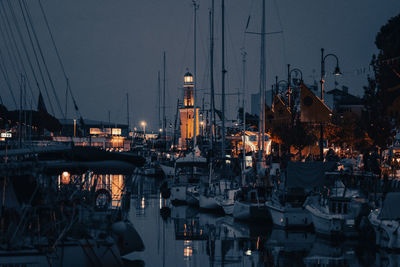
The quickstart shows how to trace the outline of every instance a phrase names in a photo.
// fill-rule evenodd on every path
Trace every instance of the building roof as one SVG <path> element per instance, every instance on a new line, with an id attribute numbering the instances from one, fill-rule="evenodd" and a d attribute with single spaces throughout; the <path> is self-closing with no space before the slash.
<path id="1" fill-rule="evenodd" d="M 360 98 L 353 95 L 348 94 L 344 96 L 338 101 L 339 106 L 340 105 L 363 105 L 363 100 Z"/>
<path id="2" fill-rule="evenodd" d="M 336 88 L 334 89 L 333 89 L 327 92 L 327 94 L 330 94 L 338 96 L 344 96 L 349 94 L 347 93 L 342 90 Z"/>
<path id="3" fill-rule="evenodd" d="M 85 125 L 91 127 L 100 128 L 104 127 L 106 128 L 110 126 L 111 126 L 111 128 L 117 127 L 118 128 L 127 128 L 128 126 L 127 124 L 123 124 L 112 122 L 99 121 L 95 120 L 85 119 L 83 120 Z M 74 119 L 59 119 L 60 124 L 63 126 L 70 126 L 74 125 Z M 79 119 L 78 120 L 77 118 L 76 123 L 79 124 Z"/>
<path id="4" fill-rule="evenodd" d="M 348 92 L 336 88 L 334 89 L 329 91 L 326 93 L 335 96 L 339 96 L 339 98 L 336 103 L 338 105 L 363 105 L 363 101 L 361 98 L 348 93 Z"/>

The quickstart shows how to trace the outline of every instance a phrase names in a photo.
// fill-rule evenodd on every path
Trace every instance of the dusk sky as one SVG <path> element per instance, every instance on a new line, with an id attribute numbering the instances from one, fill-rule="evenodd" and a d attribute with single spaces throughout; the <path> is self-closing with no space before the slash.
<path id="1" fill-rule="evenodd" d="M 149 129 L 157 129 L 157 72 L 162 69 L 162 53 L 166 50 L 167 66 L 166 74 L 167 84 L 167 121 L 173 123 L 177 100 L 186 70 L 193 71 L 193 8 L 191 0 L 42 0 L 56 42 L 78 105 L 84 118 L 108 121 L 108 109 L 111 113 L 111 121 L 126 123 L 126 92 L 130 97 L 130 109 L 131 125 L 138 125 L 141 120 L 147 121 Z M 267 0 L 267 32 L 284 31 L 267 37 L 267 89 L 271 88 L 276 75 L 285 80 L 287 63 L 302 70 L 305 82 L 309 84 L 319 81 L 320 69 L 320 49 L 324 47 L 327 53 L 335 53 L 339 58 L 339 62 L 343 75 L 337 79 L 340 89 L 342 85 L 349 86 L 349 93 L 361 96 L 363 92 L 362 88 L 366 83 L 371 57 L 377 51 L 374 42 L 376 34 L 388 20 L 400 12 L 400 0 L 354 0 L 322 1 L 316 0 L 288 1 Z M 248 31 L 260 32 L 261 0 L 226 0 L 226 49 L 227 89 L 228 93 L 236 93 L 241 85 L 241 47 L 247 51 L 247 109 L 250 109 L 250 94 L 258 92 L 260 43 L 259 36 L 244 34 L 247 18 L 251 16 Z M 65 81 L 41 14 L 37 0 L 28 0 L 29 5 L 41 45 L 63 109 L 65 109 Z M 198 104 L 200 104 L 205 90 L 209 88 L 208 49 L 209 36 L 208 29 L 208 13 L 211 0 L 198 0 L 198 51 L 197 56 Z M 217 94 L 221 89 L 221 73 L 220 0 L 216 0 L 215 81 Z M 1 96 L 8 109 L 15 109 L 3 76 L 0 76 Z M 227 98 L 228 119 L 234 118 L 238 103 L 238 97 L 230 94 Z M 335 61 L 331 58 L 327 61 L 326 72 L 333 72 Z M 327 77 L 326 90 L 334 89 L 334 80 Z M 69 98 L 68 118 L 76 118 Z M 15 81 L 12 89 L 19 97 L 19 87 Z M 6 58 L 6 48 L 2 39 L 1 52 Z M 60 116 L 53 96 L 52 100 L 56 111 L 56 117 Z M 216 108 L 220 108 L 220 97 L 217 97 Z M 13 1 L 16 12 L 20 12 L 17 3 Z M 33 87 L 33 92 L 36 98 L 39 91 Z M 209 104 L 208 93 L 203 101 Z M 19 20 L 22 28 L 23 22 L 20 15 Z"/>

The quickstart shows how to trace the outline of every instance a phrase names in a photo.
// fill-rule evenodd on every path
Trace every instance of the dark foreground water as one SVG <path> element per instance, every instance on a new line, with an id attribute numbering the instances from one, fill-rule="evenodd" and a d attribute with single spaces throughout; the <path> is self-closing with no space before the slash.
<path id="1" fill-rule="evenodd" d="M 232 217 L 222 215 L 205 213 L 187 206 L 174 207 L 160 197 L 158 190 L 160 182 L 153 178 L 137 177 L 135 183 L 134 192 L 131 205 L 130 220 L 143 239 L 146 249 L 142 252 L 134 252 L 125 257 L 136 262 L 136 266 L 191 266 L 195 267 L 216 266 L 355 266 L 400 266 L 400 253 L 375 249 L 372 245 L 373 241 L 366 242 L 358 240 L 352 241 L 332 241 L 324 239 L 311 232 L 293 231 L 286 231 L 274 228 L 268 223 L 251 224 L 234 221 Z"/>

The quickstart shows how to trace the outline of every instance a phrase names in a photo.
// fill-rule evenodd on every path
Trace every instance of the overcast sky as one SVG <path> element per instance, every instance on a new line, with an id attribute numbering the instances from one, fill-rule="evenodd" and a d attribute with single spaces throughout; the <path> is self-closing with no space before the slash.
<path id="1" fill-rule="evenodd" d="M 180 94 L 186 68 L 193 72 L 193 8 L 191 0 L 41 0 L 44 7 L 78 105 L 84 118 L 108 121 L 108 111 L 111 111 L 111 121 L 126 122 L 126 93 L 129 93 L 131 124 L 138 125 L 141 120 L 147 121 L 149 128 L 158 129 L 157 116 L 157 72 L 162 69 L 162 53 L 166 50 L 167 68 L 166 72 L 167 88 L 167 120 L 173 122 L 177 98 Z M 311 84 L 320 77 L 320 50 L 323 46 L 327 52 L 338 55 L 343 76 L 337 79 L 339 86 L 348 85 L 350 93 L 361 96 L 369 71 L 368 67 L 372 54 L 377 52 L 374 41 L 377 32 L 390 18 L 400 13 L 400 1 L 396 0 L 343 0 L 331 1 L 309 0 L 298 1 L 280 0 L 267 0 L 267 32 L 283 32 L 267 36 L 267 80 L 269 89 L 277 74 L 282 79 L 287 79 L 286 68 L 287 63 L 302 70 L 305 82 Z M 247 51 L 247 109 L 250 109 L 250 94 L 258 92 L 260 43 L 259 36 L 244 33 L 247 20 L 251 16 L 248 31 L 260 32 L 261 0 L 226 0 L 226 49 L 227 91 L 231 94 L 237 92 L 241 85 L 241 47 Z M 41 14 L 37 0 L 28 0 L 29 7 L 48 66 L 63 110 L 65 110 L 65 81 Z M 203 93 L 209 88 L 208 71 L 208 14 L 211 0 L 198 0 L 198 28 L 197 77 L 199 93 L 198 104 L 202 103 Z M 220 0 L 216 0 L 215 81 L 217 93 L 221 91 L 221 73 Z M 4 78 L 0 75 L 1 95 L 6 106 L 13 110 L 13 103 Z M 234 118 L 238 102 L 237 95 L 228 95 L 228 118 Z M 331 57 L 326 64 L 327 73 L 333 71 L 336 62 Z M 77 117 L 72 109 L 71 99 L 68 99 L 68 118 Z M 328 77 L 326 86 L 328 91 L 334 88 L 334 79 Z M 56 103 L 53 96 L 52 101 L 57 117 L 61 116 Z M 12 89 L 18 97 L 18 86 L 15 82 Z M 2 41 L 2 55 L 6 56 L 6 47 Z M 16 14 L 22 28 L 23 19 Z M 217 109 L 220 105 L 220 97 L 217 97 Z M 13 5 L 18 13 L 17 0 Z M 37 96 L 38 90 L 33 87 L 33 93 Z M 209 103 L 207 93 L 204 102 Z M 12 72 L 8 65 L 10 77 Z"/>

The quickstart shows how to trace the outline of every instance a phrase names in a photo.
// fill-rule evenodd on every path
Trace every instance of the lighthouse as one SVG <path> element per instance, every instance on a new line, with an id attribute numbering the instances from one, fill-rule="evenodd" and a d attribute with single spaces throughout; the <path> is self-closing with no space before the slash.
<path id="1" fill-rule="evenodd" d="M 180 119 L 181 123 L 180 127 L 181 131 L 180 146 L 183 149 L 187 149 L 193 141 L 194 131 L 194 91 L 193 89 L 194 85 L 194 81 L 193 76 L 189 71 L 184 76 L 184 94 L 183 105 L 180 109 Z M 199 134 L 199 110 L 200 109 L 196 108 L 196 136 L 200 135 Z"/>

